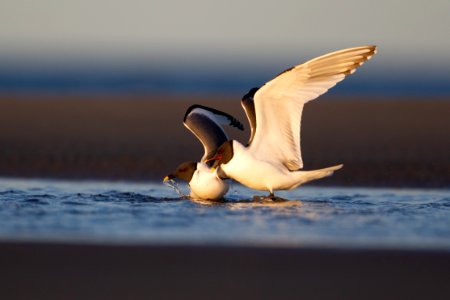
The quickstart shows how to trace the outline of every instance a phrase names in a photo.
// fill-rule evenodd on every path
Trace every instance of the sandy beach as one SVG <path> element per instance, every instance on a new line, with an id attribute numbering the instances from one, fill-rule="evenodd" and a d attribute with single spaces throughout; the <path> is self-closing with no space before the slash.
<path id="1" fill-rule="evenodd" d="M 202 154 L 202 146 L 182 124 L 183 115 L 190 105 L 196 103 L 211 106 L 231 113 L 247 124 L 238 96 L 210 96 L 188 97 L 160 95 L 144 96 L 84 96 L 62 95 L 34 96 L 11 96 L 3 95 L 0 99 L 0 176 L 130 180 L 159 180 L 182 161 L 198 159 Z M 319 100 L 307 104 L 304 110 L 302 128 L 302 151 L 306 170 L 342 163 L 346 166 L 332 178 L 320 181 L 315 184 L 389 186 L 448 187 L 450 180 L 450 141 L 449 137 L 450 119 L 450 103 L 444 98 L 423 99 L 413 98 L 378 98 L 368 99 L 364 97 L 333 98 L 326 95 Z M 249 131 L 243 133 L 229 129 L 230 136 L 246 142 Z"/>

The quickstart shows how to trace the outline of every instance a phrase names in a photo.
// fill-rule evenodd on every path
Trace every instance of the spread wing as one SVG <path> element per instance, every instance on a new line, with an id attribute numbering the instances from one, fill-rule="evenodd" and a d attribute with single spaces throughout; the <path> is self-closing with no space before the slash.
<path id="1" fill-rule="evenodd" d="M 248 145 L 250 145 L 253 140 L 255 134 L 256 128 L 256 118 L 254 100 L 254 95 L 258 89 L 259 88 L 253 88 L 242 98 L 241 103 L 241 105 L 243 108 L 246 114 L 251 130 L 249 141 L 248 140 Z"/>
<path id="2" fill-rule="evenodd" d="M 303 168 L 300 144 L 300 126 L 303 107 L 305 103 L 316 98 L 344 79 L 346 75 L 352 74 L 355 70 L 376 53 L 376 46 L 362 46 L 330 53 L 311 60 L 303 64 L 295 66 L 283 72 L 260 88 L 254 95 L 257 128 L 249 150 L 259 159 L 282 164 L 292 171 Z"/>
<path id="3" fill-rule="evenodd" d="M 188 108 L 184 117 L 183 123 L 198 139 L 202 144 L 204 148 L 204 154 L 200 161 L 204 161 L 213 157 L 218 147 L 229 139 L 222 126 L 223 125 L 228 125 L 244 131 L 243 125 L 234 117 L 228 114 L 215 109 L 200 105 L 193 105 Z"/>

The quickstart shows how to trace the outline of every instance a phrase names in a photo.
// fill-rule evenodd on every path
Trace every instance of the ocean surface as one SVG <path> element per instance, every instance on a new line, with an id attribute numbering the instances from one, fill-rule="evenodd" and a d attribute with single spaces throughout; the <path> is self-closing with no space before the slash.
<path id="1" fill-rule="evenodd" d="M 266 193 L 252 191 L 233 182 L 225 202 L 215 203 L 206 201 L 196 202 L 182 198 L 170 187 L 158 182 L 145 183 L 0 179 L 0 241 L 36 241 L 78 243 L 136 244 L 227 245 L 301 247 L 341 247 L 438 249 L 450 250 L 450 190 L 441 190 L 317 187 L 305 186 L 289 192 L 281 192 L 276 195 L 291 201 L 271 203 L 254 197 Z"/>
<path id="2" fill-rule="evenodd" d="M 105 69 L 93 70 L 87 68 L 79 70 L 60 70 L 56 67 L 50 66 L 41 70 L 29 70 L 21 68 L 13 68 L 5 66 L 0 70 L 0 93 L 13 94 L 20 93 L 41 95 L 51 93 L 66 93 L 87 95 L 107 93 L 134 94 L 199 94 L 204 93 L 231 94 L 244 95 L 250 88 L 260 86 L 285 69 L 293 65 L 278 65 L 272 68 L 260 69 L 256 67 L 247 69 L 235 68 L 225 71 L 223 66 L 208 66 L 206 70 L 199 70 L 198 66 L 189 66 L 179 67 L 175 70 L 168 70 L 168 65 L 156 70 L 137 67 L 131 70 L 117 70 L 113 71 Z M 331 93 L 336 96 L 359 95 L 382 96 L 390 95 L 399 96 L 419 96 L 426 101 L 431 96 L 450 96 L 450 82 L 448 72 L 433 72 L 425 76 L 414 76 L 410 71 L 386 74 L 383 68 L 383 72 L 378 72 L 367 70 L 339 84 Z M 210 72 L 218 69 L 222 70 L 219 72 Z"/>

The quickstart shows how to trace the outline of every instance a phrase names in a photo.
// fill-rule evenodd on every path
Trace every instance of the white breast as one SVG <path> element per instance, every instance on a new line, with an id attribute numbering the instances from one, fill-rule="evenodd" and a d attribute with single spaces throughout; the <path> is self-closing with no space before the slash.
<path id="1" fill-rule="evenodd" d="M 227 192 L 229 188 L 228 184 L 224 181 L 217 177 L 217 171 L 212 172 L 206 165 L 202 163 L 197 163 L 197 169 L 194 173 L 189 185 L 191 189 L 191 197 L 195 199 L 203 199 L 216 200 L 222 198 Z"/>

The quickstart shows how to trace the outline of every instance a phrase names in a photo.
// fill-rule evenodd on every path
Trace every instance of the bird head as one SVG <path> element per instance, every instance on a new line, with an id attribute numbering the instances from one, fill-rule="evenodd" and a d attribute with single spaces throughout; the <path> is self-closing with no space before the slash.
<path id="1" fill-rule="evenodd" d="M 163 181 L 165 182 L 172 179 L 178 178 L 185 181 L 189 183 L 192 179 L 193 175 L 197 168 L 197 163 L 193 162 L 184 162 L 178 166 L 174 172 L 166 176 L 165 176 Z"/>
<path id="2" fill-rule="evenodd" d="M 234 153 L 233 150 L 233 145 L 232 140 L 227 140 L 229 141 L 224 142 L 217 150 L 214 156 L 207 161 L 211 161 L 214 160 L 214 163 L 212 167 L 214 169 L 218 168 L 221 164 L 225 164 L 229 162 L 232 158 Z"/>

